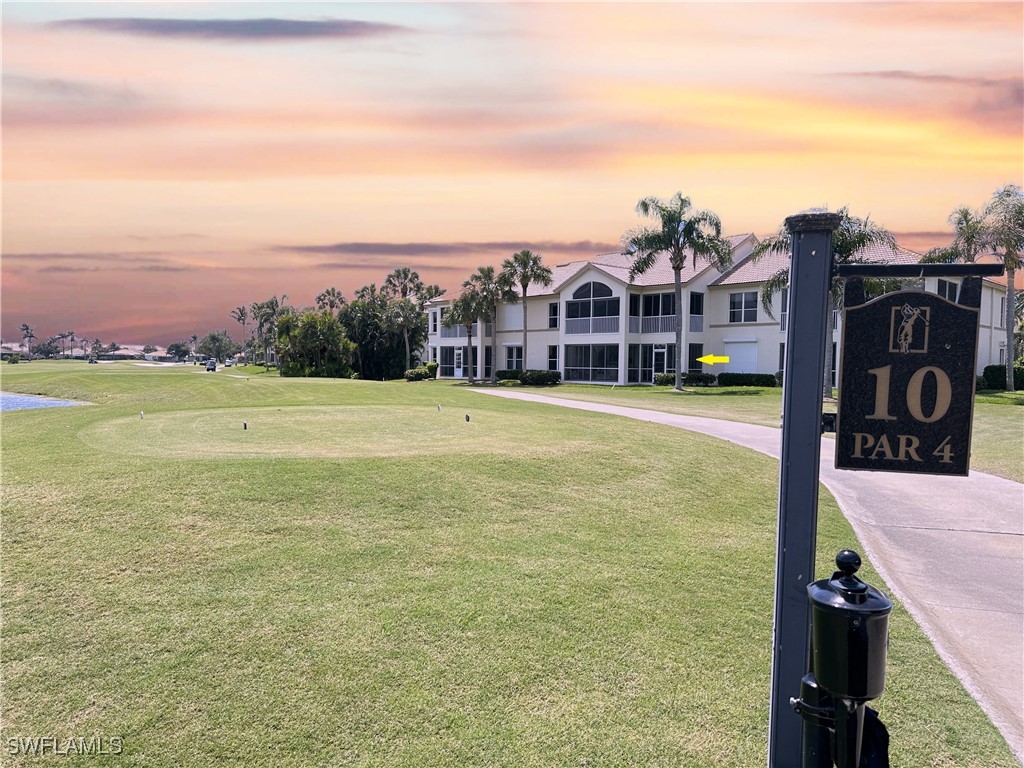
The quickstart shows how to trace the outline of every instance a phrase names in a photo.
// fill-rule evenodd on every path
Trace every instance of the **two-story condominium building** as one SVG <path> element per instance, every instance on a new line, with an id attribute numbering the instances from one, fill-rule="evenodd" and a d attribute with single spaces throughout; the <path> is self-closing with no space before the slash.
<path id="1" fill-rule="evenodd" d="M 498 307 L 496 328 L 485 322 L 476 323 L 471 347 L 464 326 L 445 328 L 443 318 L 451 298 L 436 299 L 427 306 L 429 335 L 423 359 L 438 362 L 440 378 L 466 378 L 473 363 L 473 376 L 488 378 L 493 368 L 514 370 L 533 369 L 561 371 L 562 381 L 616 384 L 650 384 L 659 373 L 676 371 L 674 275 L 667 254 L 660 254 L 651 270 L 629 281 L 630 255 L 614 253 L 554 266 L 551 286 L 531 285 L 527 293 L 527 360 L 523 359 L 522 306 L 507 303 Z M 750 255 L 758 240 L 751 234 L 729 237 L 734 265 L 724 273 L 699 260 L 695 267 L 689 257 L 681 275 L 682 285 L 684 371 L 771 373 L 781 370 L 784 364 L 788 296 L 785 289 L 774 296 L 772 317 L 762 308 L 760 290 L 769 277 L 789 265 L 789 254 L 767 255 L 755 262 Z M 999 283 L 984 281 L 978 370 L 997 360 Z M 857 261 L 900 264 L 917 263 L 921 255 L 909 250 L 871 247 L 858 254 Z M 958 282 L 928 278 L 924 288 L 955 300 Z M 729 356 L 729 363 L 711 368 L 697 361 L 707 353 Z M 833 341 L 836 352 L 841 338 L 841 313 L 835 312 Z M 492 336 L 497 333 L 497 360 L 492 360 Z"/>

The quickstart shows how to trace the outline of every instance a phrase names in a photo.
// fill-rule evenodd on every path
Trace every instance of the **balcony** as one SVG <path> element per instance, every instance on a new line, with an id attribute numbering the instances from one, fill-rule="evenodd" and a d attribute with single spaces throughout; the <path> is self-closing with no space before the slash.
<path id="1" fill-rule="evenodd" d="M 689 315 L 689 333 L 696 333 L 703 332 L 704 328 L 704 315 Z"/>
<path id="2" fill-rule="evenodd" d="M 565 325 L 565 333 L 568 335 L 589 334 L 597 334 L 618 333 L 619 329 L 619 316 L 613 317 L 575 318 L 567 319 Z"/>
<path id="3" fill-rule="evenodd" d="M 634 334 L 640 332 L 641 322 L 641 318 L 636 316 L 630 316 L 628 319 L 628 332 Z"/>
<path id="4" fill-rule="evenodd" d="M 675 315 L 666 315 L 664 316 L 651 316 L 642 318 L 641 329 L 641 333 L 662 333 L 673 332 L 675 329 Z"/>
<path id="5" fill-rule="evenodd" d="M 460 325 L 451 327 L 441 326 L 441 332 L 440 334 L 441 338 L 466 338 L 466 331 L 465 327 Z"/>

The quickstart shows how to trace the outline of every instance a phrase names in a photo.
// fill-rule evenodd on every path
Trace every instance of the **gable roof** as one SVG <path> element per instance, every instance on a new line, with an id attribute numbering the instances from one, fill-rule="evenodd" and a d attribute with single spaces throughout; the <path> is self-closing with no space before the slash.
<path id="1" fill-rule="evenodd" d="M 780 270 L 789 268 L 791 256 L 789 252 L 769 252 L 756 261 L 749 255 L 734 266 L 720 277 L 711 283 L 712 286 L 732 285 L 765 282 Z M 858 251 L 850 261 L 856 263 L 899 264 L 918 264 L 923 256 L 915 251 L 898 246 L 894 248 L 873 244 Z"/>

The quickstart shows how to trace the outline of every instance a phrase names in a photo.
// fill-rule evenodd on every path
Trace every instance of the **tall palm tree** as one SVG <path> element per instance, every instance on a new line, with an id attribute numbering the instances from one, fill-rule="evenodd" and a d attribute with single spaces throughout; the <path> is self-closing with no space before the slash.
<path id="1" fill-rule="evenodd" d="M 846 206 L 836 211 L 840 216 L 840 223 L 832 236 L 833 260 L 838 264 L 858 262 L 860 253 L 870 246 L 880 246 L 893 250 L 897 247 L 895 238 L 891 232 L 869 220 L 851 216 Z M 833 367 L 832 345 L 833 327 L 833 310 L 842 305 L 843 279 L 834 277 L 828 297 L 828 303 L 826 315 L 825 358 L 826 363 L 823 380 L 823 396 L 831 398 L 832 390 L 831 372 Z M 756 261 L 768 254 L 788 254 L 792 252 L 792 241 L 786 225 L 782 225 L 776 235 L 764 239 L 755 246 L 752 253 L 752 260 Z M 766 280 L 761 291 L 762 305 L 769 317 L 773 317 L 772 302 L 774 295 L 789 285 L 789 267 L 778 271 Z M 866 293 L 879 294 L 902 287 L 903 281 L 881 279 L 877 280 L 865 280 Z"/>
<path id="2" fill-rule="evenodd" d="M 490 380 L 492 385 L 497 382 L 496 373 L 498 367 L 497 350 L 497 308 L 499 304 L 515 302 L 517 298 L 514 287 L 505 274 L 496 274 L 494 267 L 490 266 L 482 266 L 463 283 L 464 290 L 472 291 L 479 295 L 482 307 L 481 315 L 488 317 L 491 325 L 491 339 L 492 363 Z"/>
<path id="3" fill-rule="evenodd" d="M 243 330 L 242 345 L 243 351 L 246 347 L 246 327 L 249 317 L 249 308 L 245 305 L 240 305 L 229 313 L 234 320 L 242 325 Z"/>
<path id="4" fill-rule="evenodd" d="M 192 354 L 195 358 L 197 345 L 199 338 L 197 334 L 193 334 L 190 336 L 190 340 L 192 348 Z"/>
<path id="5" fill-rule="evenodd" d="M 654 266 L 659 253 L 667 252 L 674 275 L 676 360 L 675 365 L 675 390 L 681 390 L 683 362 L 682 327 L 683 317 L 681 273 L 689 256 L 694 266 L 700 258 L 724 272 L 731 262 L 731 248 L 721 235 L 721 221 L 715 212 L 694 209 L 690 199 L 679 192 L 666 201 L 654 196 L 641 199 L 636 206 L 636 212 L 644 217 L 655 219 L 655 228 L 637 227 L 627 232 L 622 239 L 625 249 L 634 259 L 630 269 L 630 282 Z"/>
<path id="6" fill-rule="evenodd" d="M 410 334 L 415 327 L 426 321 L 421 308 L 411 299 L 398 299 L 391 302 L 388 309 L 391 323 L 400 330 L 403 336 L 405 349 L 405 370 L 409 370 L 411 366 Z"/>
<path id="7" fill-rule="evenodd" d="M 54 342 L 59 342 L 61 350 L 61 356 L 63 359 L 65 352 L 65 342 L 67 338 L 67 334 L 64 332 L 60 332 L 53 337 L 51 337 Z"/>
<path id="8" fill-rule="evenodd" d="M 274 296 L 262 302 L 255 302 L 251 306 L 254 321 L 261 344 L 264 350 L 264 360 L 265 370 L 269 371 L 269 355 L 270 347 L 276 344 L 277 336 L 277 320 L 284 308 L 284 303 L 287 297 L 283 295 L 280 301 Z"/>
<path id="9" fill-rule="evenodd" d="M 346 302 L 342 292 L 338 289 L 332 286 L 315 297 L 316 305 L 318 309 L 326 309 L 332 312 L 339 310 Z"/>
<path id="10" fill-rule="evenodd" d="M 519 285 L 521 290 L 523 334 L 523 366 L 525 371 L 527 367 L 528 356 L 527 351 L 527 288 L 534 283 L 550 287 L 552 280 L 552 273 L 551 269 L 542 264 L 542 255 L 533 253 L 527 249 L 523 249 L 502 262 L 502 273 L 508 282 Z"/>
<path id="11" fill-rule="evenodd" d="M 1015 391 L 1013 368 L 1014 360 L 1015 291 L 1015 272 L 1022 267 L 1022 256 L 1024 252 L 1024 192 L 1019 185 L 1008 184 L 996 192 L 984 210 L 989 222 L 988 244 L 993 250 L 994 255 L 1003 262 L 1007 279 L 1006 294 L 1006 317 L 1004 321 L 1006 330 L 1006 390 Z"/>
<path id="12" fill-rule="evenodd" d="M 387 276 L 382 286 L 382 291 L 400 299 L 408 299 L 421 292 L 424 286 L 419 274 L 407 267 L 398 267 Z"/>
<path id="13" fill-rule="evenodd" d="M 22 346 L 25 347 L 27 342 L 28 351 L 31 355 L 31 342 L 37 338 L 32 328 L 26 323 L 22 323 L 19 328 L 22 334 Z"/>
<path id="14" fill-rule="evenodd" d="M 479 319 L 486 308 L 479 292 L 472 288 L 466 288 L 460 296 L 451 303 L 443 318 L 443 324 L 448 327 L 461 326 L 465 327 L 467 334 L 468 359 L 466 363 L 469 383 L 474 384 L 473 347 L 473 326 Z"/>
<path id="15" fill-rule="evenodd" d="M 76 337 L 75 331 L 67 331 L 68 336 L 70 340 L 70 355 L 73 360 L 74 357 L 74 352 Z"/>

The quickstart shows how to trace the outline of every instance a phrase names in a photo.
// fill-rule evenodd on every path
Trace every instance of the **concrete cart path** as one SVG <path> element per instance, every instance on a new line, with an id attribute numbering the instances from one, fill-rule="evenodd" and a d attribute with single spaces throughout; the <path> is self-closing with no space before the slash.
<path id="1" fill-rule="evenodd" d="M 853 527 L 871 563 L 929 637 L 942 658 L 999 729 L 1020 761 L 1024 762 L 1024 485 L 980 472 L 971 472 L 968 478 L 891 473 L 842 471 L 833 468 L 834 440 L 823 438 L 819 476 Z M 604 413 L 668 425 L 713 436 L 779 458 L 782 433 L 776 428 L 553 397 L 510 390 L 473 390 L 490 395 Z"/>

